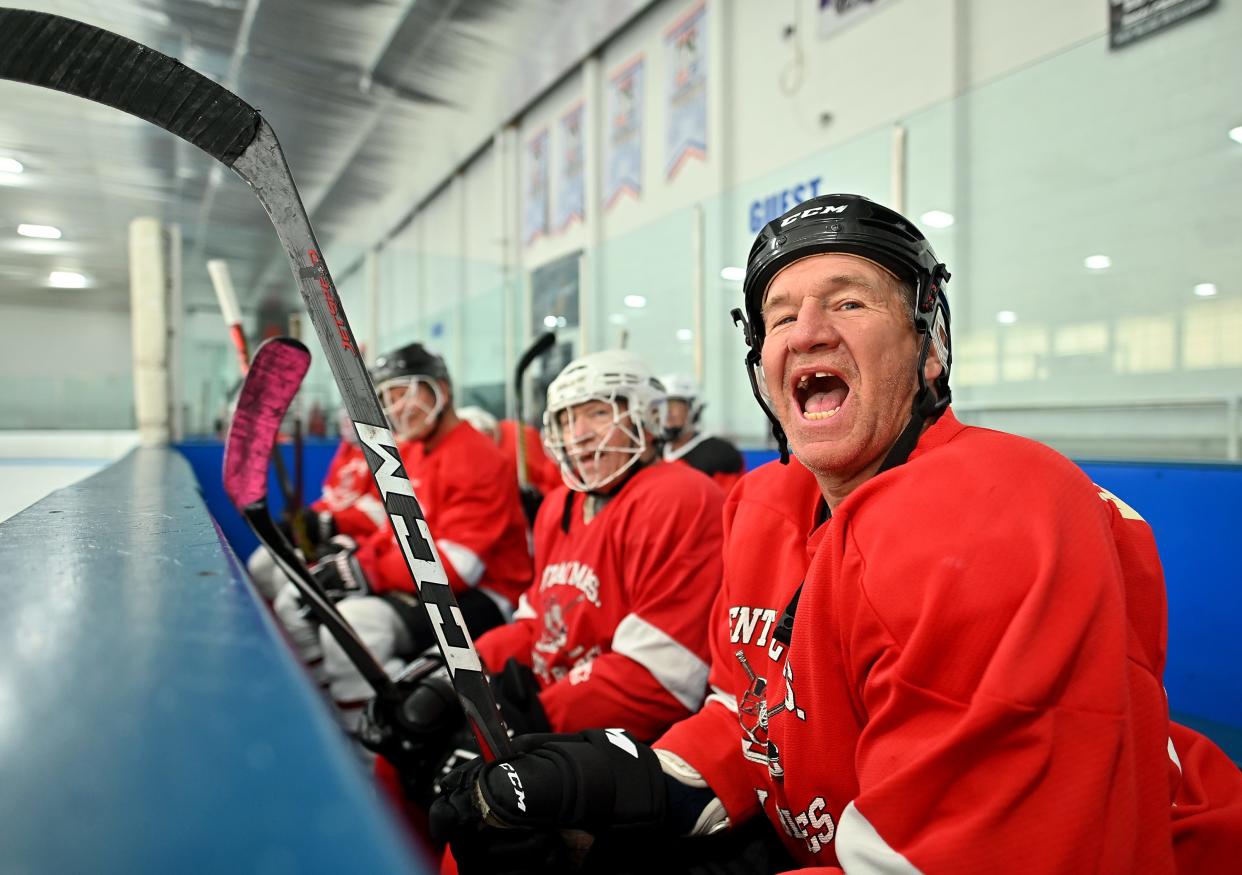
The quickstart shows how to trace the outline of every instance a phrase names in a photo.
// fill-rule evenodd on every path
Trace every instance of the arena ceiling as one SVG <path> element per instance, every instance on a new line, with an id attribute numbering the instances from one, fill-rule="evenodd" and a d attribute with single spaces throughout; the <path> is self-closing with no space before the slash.
<path id="1" fill-rule="evenodd" d="M 338 274 L 534 99 L 652 2 L 646 0 L 238 0 L 29 0 L 19 5 L 86 21 L 164 51 L 229 88 L 265 114 L 280 138 L 321 243 Z M 0 80 L 0 305 L 119 309 L 128 308 L 128 223 L 137 216 L 155 216 L 182 229 L 184 296 L 190 308 L 215 306 L 204 263 L 211 258 L 228 259 L 244 310 L 271 303 L 294 306 L 298 296 L 267 218 L 246 185 L 203 153 L 148 123 L 83 99 Z M 58 269 L 85 275 L 86 289 L 53 288 L 49 276 Z M 30 238 L 16 232 L 19 224 L 57 227 L 60 239 Z"/>

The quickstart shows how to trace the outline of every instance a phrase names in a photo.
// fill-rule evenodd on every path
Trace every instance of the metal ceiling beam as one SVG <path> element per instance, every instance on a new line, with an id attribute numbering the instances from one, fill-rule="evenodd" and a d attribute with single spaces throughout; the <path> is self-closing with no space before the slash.
<path id="1" fill-rule="evenodd" d="M 349 144 L 340 149 L 340 157 L 326 184 L 308 196 L 304 198 L 307 214 L 313 221 L 320 206 L 345 175 L 378 126 L 385 117 L 384 112 L 396 95 L 387 87 L 378 89 L 378 100 L 372 111 L 369 123 L 362 128 Z M 406 0 L 404 7 L 373 57 L 368 69 L 360 81 L 360 87 L 374 82 L 373 77 L 389 52 L 398 33 L 419 0 Z M 443 9 L 432 27 L 428 28 L 416 45 L 409 53 L 410 58 L 417 57 L 431 38 L 458 7 L 460 0 L 451 0 Z M 272 272 L 284 263 L 274 255 L 260 272 L 252 276 L 248 292 L 252 294 L 255 288 L 263 288 Z"/>
<path id="2" fill-rule="evenodd" d="M 221 84 L 230 91 L 236 93 L 243 63 L 249 51 L 252 30 L 262 0 L 247 0 L 243 9 L 237 37 L 224 80 Z M 195 265 L 204 263 L 206 231 L 219 187 L 223 180 L 224 168 L 220 163 L 212 162 L 196 221 L 194 250 L 189 262 Z"/>

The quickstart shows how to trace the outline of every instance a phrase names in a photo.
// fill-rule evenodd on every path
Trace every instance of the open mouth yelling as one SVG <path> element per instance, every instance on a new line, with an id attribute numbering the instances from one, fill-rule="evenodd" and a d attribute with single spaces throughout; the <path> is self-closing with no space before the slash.
<path id="1" fill-rule="evenodd" d="M 827 370 L 803 372 L 797 379 L 794 385 L 794 399 L 805 420 L 815 421 L 826 420 L 836 416 L 846 401 L 850 391 L 848 384 L 839 376 Z"/>

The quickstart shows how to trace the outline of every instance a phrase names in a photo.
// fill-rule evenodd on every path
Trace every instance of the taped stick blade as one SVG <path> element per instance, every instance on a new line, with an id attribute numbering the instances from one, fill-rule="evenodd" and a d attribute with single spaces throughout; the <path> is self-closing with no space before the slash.
<path id="1" fill-rule="evenodd" d="M 281 423 L 309 368 L 311 356 L 306 346 L 297 340 L 286 337 L 275 337 L 264 342 L 255 353 L 243 385 L 226 439 L 223 466 L 224 489 L 236 507 L 243 508 L 266 497 L 268 462 L 278 436 Z"/>

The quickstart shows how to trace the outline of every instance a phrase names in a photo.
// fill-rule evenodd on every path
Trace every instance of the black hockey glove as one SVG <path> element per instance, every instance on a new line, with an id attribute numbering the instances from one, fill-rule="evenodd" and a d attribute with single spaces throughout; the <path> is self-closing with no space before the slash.
<path id="1" fill-rule="evenodd" d="M 365 595 L 370 594 L 370 586 L 365 574 L 357 558 L 356 544 L 351 539 L 347 539 L 349 545 L 320 560 L 310 569 L 313 577 L 331 601 L 336 602 L 348 596 Z"/>
<path id="2" fill-rule="evenodd" d="M 294 513 L 299 517 L 311 546 L 316 550 L 316 557 L 321 557 L 320 549 L 338 533 L 333 514 L 329 511 L 314 512 L 304 506 Z M 299 542 L 295 535 L 293 521 L 290 514 L 286 512 L 278 525 L 285 537 L 292 543 L 298 546 Z"/>
<path id="3" fill-rule="evenodd" d="M 438 657 L 424 657 L 409 667 L 397 683 L 405 697 L 400 707 L 394 708 L 381 700 L 372 700 L 365 709 L 360 737 L 364 745 L 385 757 L 396 768 L 407 796 L 416 803 L 429 804 L 439 791 L 439 779 L 457 766 L 479 756 L 478 743 L 467 724 L 447 671 Z M 550 728 L 538 696 L 539 683 L 529 668 L 510 658 L 502 672 L 492 677 L 492 689 L 507 726 L 513 734 L 546 733 Z"/>
<path id="4" fill-rule="evenodd" d="M 667 807 L 666 779 L 653 749 L 615 728 L 562 735 L 532 735 L 514 740 L 521 752 L 505 761 L 486 763 L 479 759 L 461 767 L 443 779 L 444 793 L 431 807 L 429 824 L 434 840 L 449 843 L 463 875 L 491 871 L 502 862 L 512 866 L 507 871 L 555 871 L 566 866 L 573 856 L 559 832 L 567 829 L 596 834 L 617 830 L 665 827 Z"/>
<path id="5" fill-rule="evenodd" d="M 342 534 L 336 534 L 316 546 L 313 560 L 317 562 L 340 553 L 356 551 L 359 547 L 358 542 L 350 536 Z"/>
<path id="6" fill-rule="evenodd" d="M 364 746 L 387 759 L 397 771 L 407 795 L 414 801 L 429 802 L 427 789 L 431 786 L 435 763 L 442 758 L 447 742 L 464 725 L 463 714 L 447 670 L 438 656 L 426 656 L 414 661 L 395 682 L 404 699 L 397 705 L 382 699 L 372 699 L 365 707 L 358 732 L 359 739 Z"/>
<path id="7" fill-rule="evenodd" d="M 449 844 L 460 875 L 526 875 L 530 873 L 557 875 L 573 871 L 569 849 L 558 831 L 545 829 L 499 828 L 482 824 L 476 792 L 479 774 L 486 766 L 480 758 L 453 770 L 442 780 L 442 794 L 430 805 L 429 824 L 432 838 L 438 845 Z"/>

